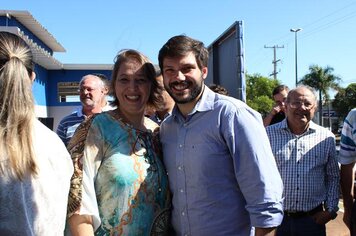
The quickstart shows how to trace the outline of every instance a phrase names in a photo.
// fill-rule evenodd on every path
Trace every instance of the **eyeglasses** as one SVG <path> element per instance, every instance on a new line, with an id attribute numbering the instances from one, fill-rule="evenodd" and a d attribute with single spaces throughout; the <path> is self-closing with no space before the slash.
<path id="1" fill-rule="evenodd" d="M 89 93 L 90 93 L 98 89 L 99 88 L 92 88 L 85 87 L 78 89 L 78 92 L 82 93 L 86 91 Z"/>
<path id="2" fill-rule="evenodd" d="M 294 109 L 299 108 L 303 106 L 305 106 L 303 107 L 307 110 L 309 110 L 313 108 L 315 104 L 308 102 L 296 101 L 292 101 L 294 102 L 288 102 L 289 106 Z"/>

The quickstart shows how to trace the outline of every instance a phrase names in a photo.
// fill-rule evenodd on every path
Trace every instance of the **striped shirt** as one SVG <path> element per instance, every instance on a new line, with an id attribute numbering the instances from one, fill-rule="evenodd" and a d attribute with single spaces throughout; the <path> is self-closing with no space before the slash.
<path id="1" fill-rule="evenodd" d="M 325 209 L 330 210 L 338 211 L 339 189 L 339 169 L 336 156 L 335 139 L 334 135 L 328 130 L 310 121 L 310 125 L 307 131 L 301 135 L 296 135 L 291 132 L 287 124 L 287 118 L 281 122 L 267 127 L 267 133 L 269 137 L 271 145 L 284 186 L 284 211 L 310 211 L 322 203 L 324 203 Z"/>
<path id="2" fill-rule="evenodd" d="M 71 114 L 63 118 L 60 122 L 56 131 L 58 136 L 59 136 L 66 146 L 73 135 L 78 126 L 85 120 L 85 116 L 79 108 L 78 110 Z"/>
<path id="3" fill-rule="evenodd" d="M 356 161 L 356 108 L 355 108 L 350 111 L 345 120 L 343 126 L 341 137 L 340 147 L 339 162 L 344 165 L 349 164 Z"/>

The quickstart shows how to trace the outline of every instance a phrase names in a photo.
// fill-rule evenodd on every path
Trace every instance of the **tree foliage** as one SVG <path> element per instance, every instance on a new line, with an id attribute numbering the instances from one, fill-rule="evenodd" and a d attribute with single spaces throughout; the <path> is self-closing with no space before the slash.
<path id="1" fill-rule="evenodd" d="M 299 82 L 299 83 L 310 86 L 318 91 L 319 91 L 319 114 L 321 114 L 322 114 L 322 107 L 323 101 L 328 102 L 329 100 L 329 92 L 328 94 L 329 89 L 340 90 L 339 83 L 342 79 L 333 74 L 334 69 L 332 67 L 328 66 L 324 68 L 321 67 L 317 65 L 310 65 L 309 68 L 309 73 L 304 76 Z M 322 124 L 322 116 L 320 115 L 319 118 L 320 124 Z"/>
<path id="2" fill-rule="evenodd" d="M 272 93 L 273 89 L 281 83 L 277 80 L 271 79 L 262 76 L 258 74 L 251 75 L 247 74 L 246 79 L 246 101 L 248 105 L 259 112 L 264 116 L 269 113 L 273 106 L 274 102 L 272 98 Z"/>
<path id="3" fill-rule="evenodd" d="M 341 87 L 339 87 L 339 83 L 342 79 L 333 74 L 334 69 L 332 67 L 328 66 L 324 68 L 321 67 L 317 65 L 311 65 L 309 68 L 309 73 L 304 76 L 299 82 L 299 83 L 307 85 L 314 88 L 321 93 L 326 101 L 330 99 L 328 91 L 331 89 L 337 90 Z"/>
<path id="4" fill-rule="evenodd" d="M 351 83 L 344 89 L 340 89 L 336 95 L 334 100 L 332 103 L 333 108 L 336 110 L 342 119 L 343 120 L 351 109 L 356 108 L 356 83 Z"/>

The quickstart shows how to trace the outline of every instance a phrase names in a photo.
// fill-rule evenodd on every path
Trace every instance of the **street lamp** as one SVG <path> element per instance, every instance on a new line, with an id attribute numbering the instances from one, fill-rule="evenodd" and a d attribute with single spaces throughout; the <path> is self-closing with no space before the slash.
<path id="1" fill-rule="evenodd" d="M 290 31 L 295 33 L 295 75 L 296 87 L 298 83 L 298 69 L 296 68 L 298 68 L 297 64 L 298 66 L 297 61 L 297 33 L 302 30 L 301 28 L 293 29 L 294 28 L 290 29 Z"/>

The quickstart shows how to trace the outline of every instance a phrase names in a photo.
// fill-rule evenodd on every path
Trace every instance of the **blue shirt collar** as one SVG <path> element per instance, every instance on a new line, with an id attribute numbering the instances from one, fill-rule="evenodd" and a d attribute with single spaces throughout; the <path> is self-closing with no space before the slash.
<path id="1" fill-rule="evenodd" d="M 73 114 L 76 113 L 77 117 L 84 117 L 82 116 L 86 117 L 83 113 L 82 109 L 84 108 L 82 107 L 78 107 L 72 112 Z"/>

